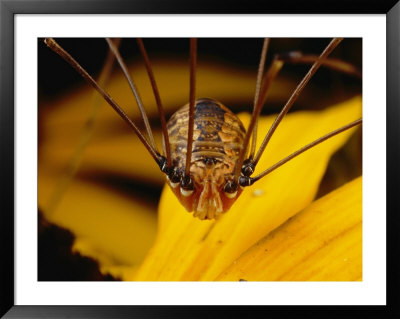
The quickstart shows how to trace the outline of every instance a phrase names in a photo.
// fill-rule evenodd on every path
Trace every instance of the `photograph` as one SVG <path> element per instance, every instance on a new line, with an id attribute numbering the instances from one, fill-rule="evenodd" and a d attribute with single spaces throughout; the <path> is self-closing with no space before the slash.
<path id="1" fill-rule="evenodd" d="M 363 280 L 362 193 L 362 102 L 363 38 L 200 38 L 37 38 L 38 67 L 38 281 L 273 281 L 350 282 Z"/>
<path id="2" fill-rule="evenodd" d="M 1 45 L 0 104 L 2 231 L 0 318 L 116 318 L 191 317 L 211 313 L 221 317 L 262 313 L 264 317 L 305 316 L 351 317 L 372 311 L 384 319 L 396 313 L 396 246 L 398 234 L 395 223 L 397 190 L 391 183 L 397 179 L 399 122 L 399 0 L 381 1 L 290 2 L 234 3 L 161 1 L 18 1 L 0 0 Z"/>

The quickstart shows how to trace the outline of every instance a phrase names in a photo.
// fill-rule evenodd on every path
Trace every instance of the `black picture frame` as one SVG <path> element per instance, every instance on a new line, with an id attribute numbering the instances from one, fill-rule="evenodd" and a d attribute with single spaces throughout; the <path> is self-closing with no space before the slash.
<path id="1" fill-rule="evenodd" d="M 396 200 L 399 176 L 397 166 L 400 161 L 398 144 L 400 111 L 399 69 L 400 41 L 400 3 L 396 0 L 385 1 L 379 0 L 358 0 L 348 1 L 342 0 L 308 1 L 290 0 L 267 2 L 248 1 L 244 4 L 240 2 L 190 1 L 135 0 L 137 1 L 109 0 L 96 1 L 86 0 L 69 1 L 65 0 L 41 1 L 0 0 L 1 42 L 0 55 L 0 179 L 1 183 L 0 200 L 1 204 L 0 225 L 1 255 L 0 260 L 0 314 L 6 318 L 107 318 L 198 317 L 213 314 L 220 317 L 226 317 L 232 312 L 242 317 L 252 310 L 271 316 L 284 316 L 294 314 L 298 316 L 323 315 L 327 317 L 352 317 L 363 313 L 382 318 L 399 317 L 398 297 L 399 277 L 399 262 L 396 258 L 396 244 L 400 241 L 397 229 L 399 219 L 395 217 L 400 208 Z M 14 19 L 16 14 L 36 14 L 34 13 L 49 14 L 59 13 L 68 14 L 113 14 L 124 13 L 147 14 L 215 14 L 220 13 L 273 14 L 284 13 L 377 14 L 386 14 L 387 30 L 387 148 L 387 305 L 374 307 L 363 306 L 355 307 L 342 306 L 330 307 L 269 307 L 265 306 L 247 307 L 205 307 L 195 306 L 191 307 L 153 306 L 22 306 L 14 304 L 14 168 Z"/>

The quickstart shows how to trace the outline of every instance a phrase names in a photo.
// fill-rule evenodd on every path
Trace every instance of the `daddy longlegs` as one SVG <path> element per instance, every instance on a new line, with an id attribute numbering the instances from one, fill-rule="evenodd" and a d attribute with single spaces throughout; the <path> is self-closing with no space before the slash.
<path id="1" fill-rule="evenodd" d="M 256 176 L 252 176 L 256 166 L 272 135 L 301 92 L 313 75 L 322 64 L 336 68 L 344 72 L 354 72 L 348 66 L 328 58 L 329 53 L 340 43 L 342 39 L 333 39 L 319 56 L 303 55 L 299 53 L 282 54 L 275 57 L 265 71 L 264 65 L 270 40 L 264 39 L 257 77 L 252 117 L 249 127 L 245 130 L 239 119 L 221 103 L 209 98 L 199 98 L 196 94 L 196 39 L 190 39 L 190 94 L 189 103 L 175 113 L 167 123 L 149 59 L 142 40 L 138 42 L 154 90 L 162 125 L 164 147 L 162 151 L 156 148 L 149 123 L 140 101 L 139 95 L 114 42 L 107 39 L 110 48 L 127 77 L 138 103 L 146 129 L 146 135 L 142 133 L 122 109 L 73 58 L 52 39 L 45 39 L 46 44 L 75 68 L 104 98 L 135 132 L 160 169 L 164 173 L 171 188 L 184 207 L 189 211 L 194 211 L 194 216 L 203 219 L 213 219 L 228 211 L 244 188 L 253 184 L 296 156 L 329 138 L 361 123 L 361 119 L 356 120 L 325 135 L 288 156 Z M 257 119 L 264 104 L 267 91 L 279 71 L 285 63 L 297 62 L 308 62 L 312 67 L 296 88 L 265 137 L 260 149 L 255 153 L 255 135 L 257 131 Z M 258 135 L 265 134 L 260 131 Z"/>

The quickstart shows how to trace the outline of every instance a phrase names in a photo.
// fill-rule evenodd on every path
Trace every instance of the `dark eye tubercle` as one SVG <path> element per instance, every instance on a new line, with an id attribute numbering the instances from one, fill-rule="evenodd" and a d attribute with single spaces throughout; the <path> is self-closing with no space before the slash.
<path id="1" fill-rule="evenodd" d="M 216 162 L 217 162 L 215 158 L 205 158 L 203 161 L 206 166 L 209 167 L 216 164 Z"/>

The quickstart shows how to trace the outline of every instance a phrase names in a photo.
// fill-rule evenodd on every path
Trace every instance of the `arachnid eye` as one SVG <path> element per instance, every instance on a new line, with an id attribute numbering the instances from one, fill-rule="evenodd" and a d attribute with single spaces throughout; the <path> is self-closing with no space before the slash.
<path id="1" fill-rule="evenodd" d="M 216 159 L 214 158 L 205 158 L 204 161 L 205 165 L 209 167 L 215 164 L 216 164 Z"/>

